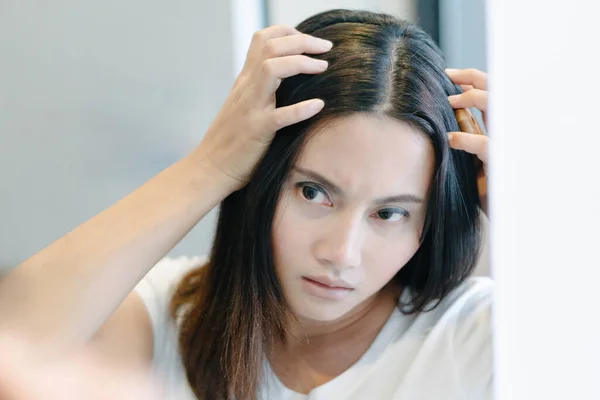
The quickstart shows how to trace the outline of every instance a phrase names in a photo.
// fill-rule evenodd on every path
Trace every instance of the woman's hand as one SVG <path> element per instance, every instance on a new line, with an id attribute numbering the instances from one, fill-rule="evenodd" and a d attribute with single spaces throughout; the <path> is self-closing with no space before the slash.
<path id="1" fill-rule="evenodd" d="M 478 109 L 482 112 L 483 119 L 487 130 L 487 121 L 486 114 L 488 101 L 487 82 L 487 74 L 476 69 L 447 69 L 446 72 L 454 83 L 459 85 L 463 88 L 464 93 L 448 97 L 451 105 L 455 109 L 465 108 L 468 109 L 474 107 Z M 478 187 L 483 211 L 487 214 L 487 167 L 489 138 L 485 135 L 479 135 L 463 132 L 449 132 L 449 142 L 452 148 L 466 151 L 477 156 L 482 163 L 484 168 L 478 179 Z"/>
<path id="2" fill-rule="evenodd" d="M 0 337 L 0 400 L 79 400 L 83 399 L 94 400 L 148 400 L 161 398 L 158 391 L 159 387 L 151 382 L 150 377 L 144 373 L 116 367 L 107 363 L 91 351 L 84 351 L 56 360 L 41 357 L 39 349 L 33 342 L 27 342 L 15 336 L 2 333 Z"/>
<path id="3" fill-rule="evenodd" d="M 325 103 L 319 99 L 312 99 L 285 107 L 275 108 L 275 93 L 282 79 L 299 74 L 317 74 L 326 70 L 328 62 L 309 57 L 303 54 L 321 54 L 331 49 L 332 43 L 328 41 L 304 34 L 289 26 L 275 25 L 257 32 L 253 37 L 244 66 L 233 87 L 225 103 L 195 153 L 202 159 L 209 168 L 209 172 L 223 176 L 231 182 L 234 190 L 238 190 L 247 183 L 254 168 L 272 141 L 277 130 L 310 118 L 319 112 Z"/>

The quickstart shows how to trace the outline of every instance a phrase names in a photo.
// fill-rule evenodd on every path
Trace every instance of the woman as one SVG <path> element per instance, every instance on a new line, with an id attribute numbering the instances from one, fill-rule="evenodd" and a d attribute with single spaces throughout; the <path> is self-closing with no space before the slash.
<path id="1" fill-rule="evenodd" d="M 486 398 L 491 392 L 490 280 L 468 278 L 476 263 L 480 244 L 478 174 L 471 154 L 451 148 L 447 133 L 459 130 L 452 107 L 485 106 L 485 76 L 477 71 L 445 72 L 441 52 L 421 29 L 387 15 L 336 9 L 313 16 L 296 27 L 272 26 L 255 34 L 244 67 L 222 109 L 197 148 L 130 195 L 21 264 L 0 286 L 0 295 L 13 300 L 13 306 L 1 308 L 1 318 L 42 339 L 50 351 L 61 351 L 90 341 L 104 353 L 133 366 L 152 366 L 164 382 L 168 398 L 358 399 L 371 398 Z M 221 210 L 214 244 L 209 259 L 162 260 L 142 282 L 144 276 L 207 212 L 221 202 Z M 452 145 L 485 158 L 486 138 L 454 133 Z M 462 95 L 458 83 L 475 87 Z"/>

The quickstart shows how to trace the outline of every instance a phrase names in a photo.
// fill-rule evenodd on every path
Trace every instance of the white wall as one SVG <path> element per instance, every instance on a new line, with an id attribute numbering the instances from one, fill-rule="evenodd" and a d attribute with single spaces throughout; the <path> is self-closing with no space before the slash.
<path id="1" fill-rule="evenodd" d="M 600 85 L 597 75 L 598 22 L 597 3 L 586 0 L 572 0 L 568 2 L 525 2 L 518 0 L 492 0 L 488 21 L 491 25 L 490 58 L 490 132 L 494 140 L 491 150 L 491 197 L 492 269 L 496 283 L 494 319 L 496 370 L 496 399 L 524 400 L 539 399 L 600 399 L 599 373 L 600 369 L 600 263 L 599 252 L 600 200 L 598 114 L 598 96 Z"/>
<path id="2" fill-rule="evenodd" d="M 119 199 L 182 156 L 201 140 L 203 133 L 223 102 L 233 81 L 231 5 L 228 1 L 201 2 L 192 0 L 169 1 L 129 0 L 78 1 L 74 0 L 2 0 L 0 11 L 0 268 L 14 265 Z M 173 253 L 202 254 L 209 248 L 214 222 L 214 212 L 195 229 Z"/>
<path id="3" fill-rule="evenodd" d="M 486 47 L 486 21 L 485 14 L 486 0 L 444 0 L 439 2 L 440 12 L 440 45 L 446 57 L 447 64 L 453 68 L 476 68 L 485 71 L 487 70 Z"/>
<path id="4" fill-rule="evenodd" d="M 233 73 L 236 78 L 243 67 L 253 34 L 266 26 L 264 0 L 231 0 L 232 6 L 232 14 L 233 46 L 234 68 Z"/>
<path id="5" fill-rule="evenodd" d="M 410 21 L 415 21 L 417 12 L 416 7 L 416 0 L 302 0 L 298 1 L 280 0 L 268 0 L 268 6 L 270 18 L 270 22 L 274 24 L 286 24 L 294 26 L 306 18 L 314 14 L 331 9 L 339 8 L 354 9 L 363 9 L 373 11 L 390 13 Z"/>

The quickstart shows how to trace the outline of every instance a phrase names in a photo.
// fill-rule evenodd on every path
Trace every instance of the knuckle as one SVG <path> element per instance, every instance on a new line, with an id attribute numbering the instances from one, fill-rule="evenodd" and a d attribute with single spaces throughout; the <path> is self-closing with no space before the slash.
<path id="1" fill-rule="evenodd" d="M 478 89 L 474 89 L 463 93 L 461 96 L 470 103 L 474 102 L 478 97 L 480 95 L 480 91 Z"/>
<path id="2" fill-rule="evenodd" d="M 488 137 L 486 135 L 482 140 L 482 152 L 483 154 L 487 154 L 488 153 L 489 143 L 490 142 Z"/>
<path id="3" fill-rule="evenodd" d="M 302 34 L 301 37 L 302 37 L 301 42 L 303 46 L 309 46 L 314 43 L 315 39 L 314 37 L 308 34 Z"/>
<path id="4" fill-rule="evenodd" d="M 293 107 L 291 108 L 290 112 L 290 116 L 293 120 L 294 121 L 299 121 L 302 119 L 303 109 L 300 105 L 299 106 Z"/>
<path id="5" fill-rule="evenodd" d="M 263 61 L 261 69 L 264 75 L 272 76 L 274 73 L 274 64 L 271 58 Z"/>
<path id="6" fill-rule="evenodd" d="M 478 69 L 474 68 L 466 68 L 464 72 L 470 76 L 474 76 L 481 72 Z"/>
<path id="7" fill-rule="evenodd" d="M 291 57 L 293 60 L 293 64 L 299 68 L 304 69 L 308 68 L 313 65 L 314 62 L 310 57 L 302 55 L 296 55 Z"/>
<path id="8" fill-rule="evenodd" d="M 275 113 L 274 113 L 271 119 L 271 128 L 275 130 L 277 130 L 285 126 L 285 116 L 283 112 L 277 112 Z"/>
<path id="9" fill-rule="evenodd" d="M 479 90 L 474 91 L 473 98 L 473 102 L 477 104 L 480 108 L 481 107 L 485 105 L 487 101 L 487 91 L 477 89 Z"/>
<path id="10" fill-rule="evenodd" d="M 272 58 L 276 56 L 277 54 L 277 50 L 275 44 L 273 40 L 267 40 L 263 48 L 263 53 L 266 59 L 267 58 Z"/>
<path id="11" fill-rule="evenodd" d="M 487 74 L 484 72 L 478 69 L 474 68 L 467 68 L 466 70 L 466 74 L 470 77 L 472 81 L 481 82 L 485 82 L 487 79 Z"/>
<path id="12" fill-rule="evenodd" d="M 253 42 L 258 43 L 262 42 L 265 38 L 265 34 L 264 30 L 259 30 L 254 33 L 252 39 Z"/>
<path id="13" fill-rule="evenodd" d="M 276 30 L 287 32 L 295 29 L 290 26 L 291 25 L 285 24 L 278 24 L 274 25 L 274 28 L 278 29 Z"/>
<path id="14" fill-rule="evenodd" d="M 459 131 L 455 132 L 454 132 L 452 136 L 452 145 L 458 148 L 462 148 L 463 144 L 463 132 Z"/>

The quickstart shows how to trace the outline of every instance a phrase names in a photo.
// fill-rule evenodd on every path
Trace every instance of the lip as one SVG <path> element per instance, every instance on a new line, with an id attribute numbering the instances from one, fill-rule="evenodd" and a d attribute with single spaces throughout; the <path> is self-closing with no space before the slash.
<path id="1" fill-rule="evenodd" d="M 347 283 L 343 281 L 327 279 L 323 277 L 302 277 L 302 287 L 304 292 L 312 297 L 327 301 L 340 301 L 346 298 L 346 297 L 355 290 Z M 325 281 L 326 283 L 320 282 Z"/>
<path id="2" fill-rule="evenodd" d="M 352 290 L 355 288 L 347 282 L 343 280 L 334 280 L 326 276 L 305 276 L 304 279 L 308 279 L 326 286 L 331 289 L 341 289 Z"/>

